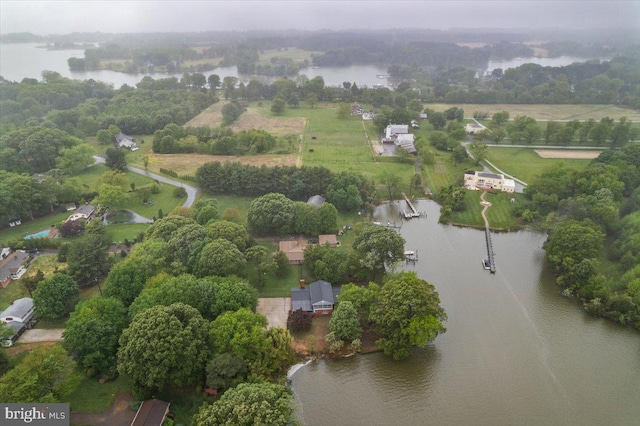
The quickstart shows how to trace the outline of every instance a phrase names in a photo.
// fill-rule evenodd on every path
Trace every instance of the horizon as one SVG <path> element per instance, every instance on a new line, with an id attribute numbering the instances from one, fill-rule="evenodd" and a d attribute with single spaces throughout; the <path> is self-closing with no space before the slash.
<path id="1" fill-rule="evenodd" d="M 501 31 L 616 30 L 640 27 L 640 0 L 621 1 L 506 1 L 492 0 L 479 2 L 464 0 L 442 1 L 396 1 L 391 10 L 388 2 L 376 1 L 256 1 L 129 1 L 27 1 L 3 0 L 0 4 L 0 26 L 2 34 L 29 33 L 43 36 L 76 33 L 133 34 L 144 33 L 189 33 L 247 31 L 334 31 L 389 30 L 480 31 L 484 30 Z"/>

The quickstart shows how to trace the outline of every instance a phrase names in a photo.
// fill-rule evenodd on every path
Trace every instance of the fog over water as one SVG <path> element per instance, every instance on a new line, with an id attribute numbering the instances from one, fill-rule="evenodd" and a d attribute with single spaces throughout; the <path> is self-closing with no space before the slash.
<path id="1" fill-rule="evenodd" d="M 31 32 L 37 34 L 64 34 L 74 32 L 95 32 L 118 33 L 255 30 L 262 29 L 278 30 L 289 29 L 317 30 L 324 29 L 386 29 L 426 28 L 439 29 L 462 28 L 525 28 L 534 29 L 555 28 L 568 29 L 637 28 L 640 21 L 640 2 L 636 1 L 468 1 L 342 1 L 179 1 L 175 0 L 157 1 L 31 1 L 1 0 L 0 5 L 0 31 L 4 34 L 14 32 Z"/>

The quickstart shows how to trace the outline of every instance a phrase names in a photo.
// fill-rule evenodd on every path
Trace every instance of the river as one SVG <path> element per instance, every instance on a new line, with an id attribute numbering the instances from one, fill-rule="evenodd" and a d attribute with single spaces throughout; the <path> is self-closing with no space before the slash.
<path id="1" fill-rule="evenodd" d="M 298 370 L 291 378 L 295 396 L 300 405 L 299 416 L 305 425 L 634 425 L 640 420 L 640 340 L 638 332 L 586 314 L 575 301 L 561 296 L 552 276 L 544 268 L 543 235 L 527 231 L 492 234 L 498 272 L 491 274 L 482 268 L 481 261 L 486 255 L 484 232 L 438 224 L 439 206 L 432 201 L 418 201 L 416 209 L 429 213 L 427 217 L 404 222 L 400 231 L 406 240 L 406 250 L 418 250 L 419 260 L 416 265 L 403 266 L 435 285 L 448 316 L 447 331 L 424 349 L 417 349 L 407 361 L 395 362 L 381 354 L 364 355 L 338 360 L 313 362 Z M 375 210 L 374 219 L 383 223 L 397 220 L 398 205 L 386 205 Z"/>
<path id="2" fill-rule="evenodd" d="M 155 73 L 151 74 L 131 74 L 106 70 L 73 72 L 69 70 L 67 59 L 71 57 L 84 57 L 84 50 L 47 50 L 37 43 L 28 43 L 16 44 L 0 43 L 0 76 L 10 81 L 20 81 L 26 77 L 40 80 L 42 71 L 46 70 L 58 72 L 64 77 L 83 80 L 91 79 L 111 83 L 117 88 L 125 84 L 133 87 L 146 75 L 153 77 L 154 79 L 165 78 L 169 76 L 182 77 L 182 73 L 170 74 Z M 311 79 L 317 76 L 322 76 L 327 86 L 341 86 L 343 82 L 356 82 L 359 87 L 372 87 L 380 85 L 387 87 L 392 87 L 391 82 L 386 78 L 378 78 L 378 75 L 387 75 L 387 68 L 373 65 L 354 65 L 346 67 L 311 67 L 304 69 L 299 73 Z M 490 72 L 495 68 L 505 69 L 519 66 L 525 63 L 535 63 L 545 66 L 559 66 L 568 65 L 574 62 L 587 60 L 582 58 L 564 56 L 557 58 L 518 58 L 507 61 L 490 61 L 485 72 Z M 269 78 L 238 74 L 237 67 L 219 67 L 212 71 L 202 73 L 207 77 L 211 74 L 217 74 L 222 79 L 228 76 L 235 77 L 246 84 L 253 78 L 269 80 Z"/>

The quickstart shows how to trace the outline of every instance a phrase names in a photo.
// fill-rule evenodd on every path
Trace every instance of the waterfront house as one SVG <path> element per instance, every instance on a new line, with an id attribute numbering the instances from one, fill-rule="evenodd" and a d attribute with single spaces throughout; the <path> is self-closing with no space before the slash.
<path id="1" fill-rule="evenodd" d="M 466 171 L 464 175 L 464 188 L 472 190 L 498 190 L 504 192 L 511 193 L 515 192 L 515 181 L 511 179 L 507 179 L 501 174 L 497 174 L 481 171 Z"/>
<path id="2" fill-rule="evenodd" d="M 306 288 L 304 284 L 304 280 L 301 280 L 300 287 L 291 289 L 291 310 L 294 311 L 300 309 L 307 312 L 312 312 L 316 315 L 330 315 L 332 312 L 337 300 L 337 296 L 342 288 L 338 287 L 334 288 L 329 282 L 323 280 L 319 280 L 312 283 Z"/>

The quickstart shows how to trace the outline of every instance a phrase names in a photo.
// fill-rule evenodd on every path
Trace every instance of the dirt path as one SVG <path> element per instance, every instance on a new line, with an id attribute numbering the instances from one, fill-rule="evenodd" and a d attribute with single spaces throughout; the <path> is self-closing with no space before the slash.
<path id="1" fill-rule="evenodd" d="M 31 330 L 26 330 L 19 340 L 19 343 L 28 343 L 51 342 L 55 342 L 63 340 L 62 337 L 62 333 L 65 329 L 29 329 Z"/>
<path id="2" fill-rule="evenodd" d="M 485 224 L 485 227 L 488 228 L 490 227 L 488 219 L 487 219 L 485 214 L 487 210 L 491 207 L 491 203 L 485 200 L 485 196 L 487 192 L 488 191 L 484 190 L 483 191 L 481 195 L 481 200 L 482 200 L 480 204 L 484 206 L 484 207 L 481 213 L 482 216 Z"/>
<path id="3" fill-rule="evenodd" d="M 267 318 L 269 327 L 279 327 L 286 328 L 288 314 L 291 308 L 291 302 L 290 297 L 280 297 L 276 298 L 259 298 L 258 305 L 256 311 L 257 313 L 261 314 Z"/>
<path id="4" fill-rule="evenodd" d="M 120 393 L 116 398 L 112 406 L 105 412 L 96 414 L 80 413 L 71 413 L 70 418 L 71 425 L 111 426 L 130 426 L 136 413 L 129 407 L 129 403 L 134 400 L 133 396 L 129 394 L 124 394 Z"/>

